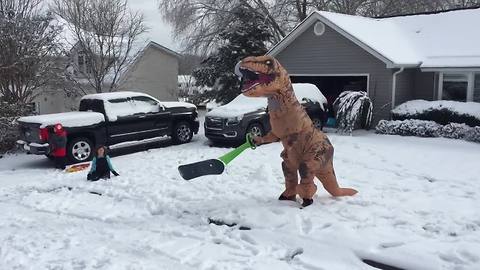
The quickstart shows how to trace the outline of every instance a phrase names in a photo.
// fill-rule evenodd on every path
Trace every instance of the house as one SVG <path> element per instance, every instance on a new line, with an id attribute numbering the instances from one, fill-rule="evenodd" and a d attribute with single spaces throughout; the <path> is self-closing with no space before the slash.
<path id="1" fill-rule="evenodd" d="M 269 50 L 268 54 L 276 57 L 289 72 L 293 82 L 307 82 L 316 84 L 331 103 L 344 90 L 367 91 L 374 104 L 374 120 L 389 119 L 391 109 L 406 101 L 414 99 L 471 101 L 480 102 L 480 36 L 475 34 L 475 25 L 480 25 L 480 9 L 464 9 L 444 12 L 381 18 L 371 18 L 319 11 L 312 13 L 282 40 Z"/>
<path id="2" fill-rule="evenodd" d="M 180 55 L 173 51 L 155 42 L 151 41 L 141 50 L 140 50 L 132 63 L 121 76 L 118 82 L 117 90 L 139 91 L 152 95 L 160 100 L 169 101 L 177 100 L 177 80 L 179 61 Z M 80 47 L 74 44 L 66 57 L 59 62 L 65 69 L 66 73 L 74 77 L 76 81 L 82 84 L 83 93 L 66 91 L 55 86 L 49 86 L 42 90 L 41 92 L 34 100 L 37 113 L 44 114 L 77 110 L 82 95 L 87 94 L 94 93 L 94 89 L 89 85 L 88 81 L 85 77 L 90 73 L 86 59 Z M 108 77 L 105 82 L 109 84 Z"/>
<path id="3" fill-rule="evenodd" d="M 178 97 L 178 72 L 181 55 L 151 40 L 138 55 L 134 61 L 123 75 L 119 81 L 119 85 L 118 90 L 125 91 L 137 91 L 145 93 L 155 97 L 160 100 L 165 101 L 176 101 Z"/>

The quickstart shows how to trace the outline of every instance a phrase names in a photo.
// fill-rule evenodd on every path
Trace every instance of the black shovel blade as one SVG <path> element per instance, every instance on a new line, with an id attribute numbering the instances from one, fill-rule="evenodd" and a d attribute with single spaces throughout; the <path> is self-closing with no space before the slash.
<path id="1" fill-rule="evenodd" d="M 186 180 L 190 180 L 201 176 L 210 175 L 219 175 L 223 173 L 225 166 L 223 162 L 217 159 L 211 159 L 203 161 L 179 166 L 178 169 L 182 177 Z"/>

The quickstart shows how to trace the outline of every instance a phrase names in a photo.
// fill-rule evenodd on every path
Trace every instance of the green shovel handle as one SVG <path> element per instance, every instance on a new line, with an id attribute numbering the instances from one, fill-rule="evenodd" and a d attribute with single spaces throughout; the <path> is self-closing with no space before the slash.
<path id="1" fill-rule="evenodd" d="M 256 149 L 256 146 L 250 133 L 249 132 L 246 136 L 246 142 L 240 146 L 231 151 L 224 155 L 219 158 L 226 166 L 229 163 L 244 151 L 249 148 L 254 149 Z"/>

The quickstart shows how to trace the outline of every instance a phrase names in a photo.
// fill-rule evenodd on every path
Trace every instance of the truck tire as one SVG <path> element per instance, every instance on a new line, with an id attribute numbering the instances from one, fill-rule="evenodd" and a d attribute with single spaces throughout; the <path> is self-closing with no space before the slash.
<path id="1" fill-rule="evenodd" d="M 175 144 L 182 144 L 187 143 L 191 141 L 193 137 L 193 130 L 191 124 L 185 121 L 183 121 L 176 124 L 173 129 L 172 135 L 172 139 Z"/>
<path id="2" fill-rule="evenodd" d="M 68 141 L 67 147 L 67 155 L 69 163 L 73 164 L 83 162 L 89 161 L 93 158 L 95 149 L 94 150 L 94 145 L 90 139 L 83 137 L 78 137 Z"/>
<path id="3" fill-rule="evenodd" d="M 320 130 L 324 129 L 323 128 L 323 124 L 322 120 L 318 117 L 312 117 L 311 119 L 314 126 L 316 128 Z"/>
<path id="4" fill-rule="evenodd" d="M 261 137 L 265 135 L 265 132 L 263 127 L 260 123 L 254 122 L 249 125 L 246 131 L 246 133 L 250 133 L 254 136 L 258 136 Z"/>

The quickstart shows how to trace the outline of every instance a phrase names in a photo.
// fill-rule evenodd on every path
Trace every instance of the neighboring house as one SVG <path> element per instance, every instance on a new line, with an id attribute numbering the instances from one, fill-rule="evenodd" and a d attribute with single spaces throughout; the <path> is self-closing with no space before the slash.
<path id="1" fill-rule="evenodd" d="M 343 90 L 352 90 L 367 91 L 374 103 L 374 113 L 375 121 L 389 118 L 391 108 L 411 99 L 472 101 L 480 102 L 480 35 L 475 34 L 475 25 L 480 25 L 480 9 L 465 9 L 438 13 L 422 14 L 383 18 L 370 18 L 318 11 L 311 14 L 290 33 L 267 53 L 276 57 L 289 72 L 293 82 L 307 82 L 316 84 L 331 103 Z"/>
<path id="2" fill-rule="evenodd" d="M 177 100 L 178 94 L 178 73 L 179 61 L 181 56 L 177 53 L 155 42 L 151 41 L 147 45 L 139 54 L 134 61 L 123 75 L 119 81 L 119 85 L 118 89 L 124 91 L 137 91 L 149 94 L 162 101 L 172 101 Z"/>
<path id="3" fill-rule="evenodd" d="M 177 92 L 177 82 L 179 59 L 179 54 L 154 42 L 149 42 L 138 54 L 138 55 L 132 63 L 121 76 L 118 85 L 118 90 L 123 90 L 143 92 L 151 95 L 161 100 L 169 101 L 176 100 Z M 79 102 L 83 94 L 72 91 L 68 91 L 51 86 L 42 90 L 40 94 L 34 100 L 37 113 L 44 114 L 70 111 L 78 109 Z M 88 82 L 85 76 L 91 72 L 88 68 L 87 59 L 79 46 L 74 45 L 67 56 L 58 63 L 65 68 L 65 73 L 75 77 L 75 80 L 81 83 L 83 89 L 87 94 L 95 92 Z"/>

